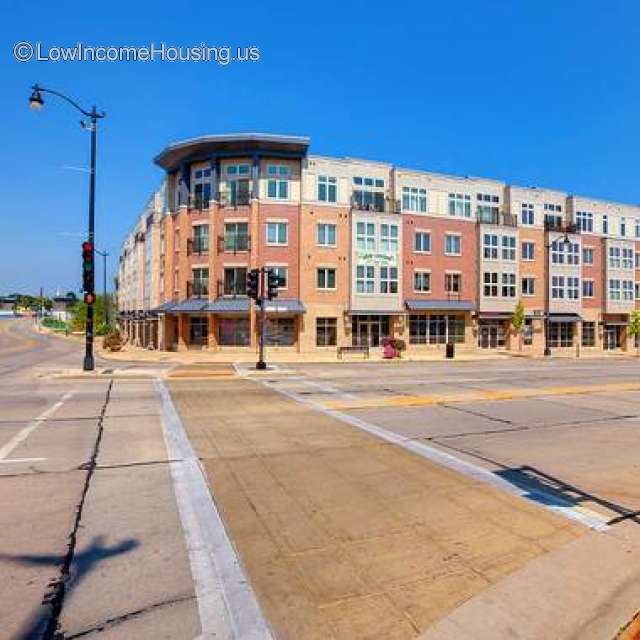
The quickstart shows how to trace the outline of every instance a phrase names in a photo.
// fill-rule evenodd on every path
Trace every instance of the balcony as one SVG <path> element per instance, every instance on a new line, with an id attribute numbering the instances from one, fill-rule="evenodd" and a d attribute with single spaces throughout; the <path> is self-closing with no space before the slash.
<path id="1" fill-rule="evenodd" d="M 197 280 L 193 281 L 187 281 L 187 298 L 208 298 L 209 292 L 208 280 Z"/>
<path id="2" fill-rule="evenodd" d="M 188 201 L 188 210 L 196 212 L 201 212 L 209 209 L 210 203 L 210 197 L 203 195 L 196 194 L 189 196 Z"/>
<path id="3" fill-rule="evenodd" d="M 518 227 L 518 216 L 509 213 L 498 211 L 477 211 L 476 216 L 479 224 L 486 224 L 511 227 Z"/>
<path id="4" fill-rule="evenodd" d="M 238 236 L 232 235 L 220 235 L 218 238 L 218 253 L 238 253 L 249 252 L 251 249 L 251 237 L 242 235 Z"/>
<path id="5" fill-rule="evenodd" d="M 193 238 L 187 240 L 187 255 L 207 255 L 209 251 L 209 245 L 208 238 Z"/>
<path id="6" fill-rule="evenodd" d="M 400 213 L 401 209 L 401 205 L 400 200 L 395 200 L 385 196 L 382 192 L 354 191 L 351 200 L 351 207 L 353 210 L 383 213 Z"/>
<path id="7" fill-rule="evenodd" d="M 216 194 L 220 207 L 227 207 L 236 208 L 240 206 L 247 206 L 251 204 L 251 194 L 249 190 L 242 190 L 235 192 L 232 191 L 228 192 L 220 192 Z"/>
<path id="8" fill-rule="evenodd" d="M 580 229 L 578 228 L 576 224 L 570 223 L 565 223 L 562 219 L 549 218 L 545 218 L 544 223 L 544 227 L 545 231 L 557 232 L 561 233 L 574 234 L 580 233 Z"/>

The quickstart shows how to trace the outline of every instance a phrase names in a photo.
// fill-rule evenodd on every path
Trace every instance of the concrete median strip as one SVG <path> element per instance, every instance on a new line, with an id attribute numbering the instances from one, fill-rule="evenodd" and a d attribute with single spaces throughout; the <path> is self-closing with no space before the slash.
<path id="1" fill-rule="evenodd" d="M 182 423 L 164 383 L 157 379 L 154 384 L 161 400 L 163 432 L 169 458 L 182 460 L 171 465 L 171 472 L 182 525 L 185 534 L 198 604 L 203 639 L 246 640 L 271 640 L 273 636 L 263 615 L 209 490 L 204 473 L 183 428 Z"/>

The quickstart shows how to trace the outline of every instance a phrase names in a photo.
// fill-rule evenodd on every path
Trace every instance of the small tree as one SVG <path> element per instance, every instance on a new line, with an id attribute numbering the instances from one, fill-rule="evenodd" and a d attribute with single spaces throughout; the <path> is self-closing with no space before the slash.
<path id="1" fill-rule="evenodd" d="M 635 310 L 631 315 L 628 331 L 631 336 L 634 337 L 637 352 L 637 356 L 640 357 L 640 310 Z"/>
<path id="2" fill-rule="evenodd" d="M 520 352 L 522 349 L 522 335 L 525 324 L 525 311 L 524 306 L 521 300 L 519 300 L 512 315 L 511 320 L 511 324 L 514 329 L 518 335 L 518 342 Z"/>

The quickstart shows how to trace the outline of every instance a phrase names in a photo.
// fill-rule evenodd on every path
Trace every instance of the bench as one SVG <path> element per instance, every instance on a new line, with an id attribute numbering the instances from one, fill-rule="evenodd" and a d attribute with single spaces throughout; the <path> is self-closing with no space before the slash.
<path id="1" fill-rule="evenodd" d="M 338 358 L 342 359 L 344 353 L 361 353 L 367 358 L 369 358 L 369 345 L 358 345 L 356 346 L 342 346 L 338 347 L 337 352 Z"/>

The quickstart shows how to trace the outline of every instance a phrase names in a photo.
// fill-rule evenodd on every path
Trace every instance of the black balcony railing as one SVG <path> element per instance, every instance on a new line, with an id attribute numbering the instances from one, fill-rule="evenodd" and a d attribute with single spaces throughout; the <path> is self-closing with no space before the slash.
<path id="1" fill-rule="evenodd" d="M 189 197 L 188 204 L 188 209 L 195 211 L 202 211 L 209 208 L 210 202 L 210 197 L 203 195 L 196 194 Z"/>
<path id="2" fill-rule="evenodd" d="M 393 203 L 381 192 L 357 190 L 353 192 L 351 199 L 351 206 L 354 210 L 377 212 L 381 213 L 388 212 L 397 212 L 395 200 Z"/>
<path id="3" fill-rule="evenodd" d="M 208 280 L 196 280 L 192 281 L 187 281 L 187 298 L 207 298 L 209 293 Z"/>
<path id="4" fill-rule="evenodd" d="M 247 235 L 220 235 L 218 238 L 218 253 L 227 252 L 235 253 L 242 252 L 249 252 L 251 249 L 251 238 Z"/>
<path id="5" fill-rule="evenodd" d="M 478 223 L 483 224 L 487 224 L 503 226 L 516 227 L 518 226 L 518 216 L 509 213 L 498 211 L 478 211 L 476 215 Z"/>
<path id="6" fill-rule="evenodd" d="M 549 219 L 545 219 L 544 223 L 544 227 L 545 231 L 549 231 L 556 232 L 573 234 L 580 233 L 580 229 L 576 224 L 570 223 L 566 223 L 561 220 Z"/>
<path id="7" fill-rule="evenodd" d="M 234 281 L 217 280 L 217 297 L 241 297 L 243 298 L 247 296 L 246 282 L 246 278 L 239 277 Z"/>
<path id="8" fill-rule="evenodd" d="M 191 238 L 187 239 L 187 255 L 204 255 L 208 254 L 209 250 L 209 241 L 207 237 L 203 238 Z"/>
<path id="9" fill-rule="evenodd" d="M 229 207 L 248 206 L 251 202 L 251 192 L 242 190 L 237 192 L 219 192 L 217 195 L 217 199 L 220 205 L 224 207 Z"/>

